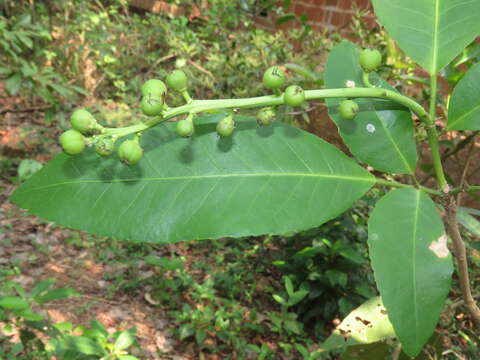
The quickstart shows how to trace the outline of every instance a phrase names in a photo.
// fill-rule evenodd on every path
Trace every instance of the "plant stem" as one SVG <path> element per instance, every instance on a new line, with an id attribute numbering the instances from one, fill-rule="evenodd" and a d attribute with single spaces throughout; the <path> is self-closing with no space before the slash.
<path id="1" fill-rule="evenodd" d="M 455 197 L 451 194 L 449 197 L 448 203 L 445 207 L 446 213 L 445 218 L 451 238 L 453 243 L 458 270 L 458 274 L 463 301 L 467 310 L 477 325 L 480 325 L 480 309 L 477 305 L 472 295 L 471 290 L 468 268 L 468 263 L 465 245 L 461 236 L 458 225 L 456 215 L 457 207 Z"/>
<path id="2" fill-rule="evenodd" d="M 376 87 L 372 84 L 371 83 L 369 79 L 369 73 L 364 71 L 362 75 L 362 79 L 364 84 L 367 88 L 373 88 Z"/>
<path id="3" fill-rule="evenodd" d="M 258 97 L 238 99 L 204 100 L 194 100 L 187 104 L 166 110 L 162 116 L 152 118 L 146 122 L 122 128 L 112 128 L 106 129 L 109 135 L 115 134 L 120 137 L 145 130 L 171 118 L 188 113 L 198 113 L 224 109 L 240 109 L 271 106 L 275 106 L 284 104 L 284 100 L 282 95 L 271 95 Z M 327 89 L 309 90 L 305 91 L 306 100 L 310 100 L 326 98 L 378 98 L 391 100 L 400 104 L 408 108 L 424 121 L 429 123 L 429 115 L 422 106 L 410 98 L 390 90 L 378 88 L 341 88 L 337 89 Z"/>
<path id="4" fill-rule="evenodd" d="M 427 136 L 431 151 L 434 168 L 438 183 L 441 189 L 447 194 L 449 190 L 449 186 L 446 180 L 443 169 L 439 146 L 438 136 L 435 125 L 436 112 L 437 82 L 437 78 L 436 74 L 430 77 L 431 90 L 429 111 L 429 117 L 425 119 L 427 119 Z"/>

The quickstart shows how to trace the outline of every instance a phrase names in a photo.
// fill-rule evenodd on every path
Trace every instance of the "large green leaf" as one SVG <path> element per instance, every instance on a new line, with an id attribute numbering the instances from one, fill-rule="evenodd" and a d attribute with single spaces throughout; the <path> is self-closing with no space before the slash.
<path id="1" fill-rule="evenodd" d="M 480 1 L 474 0 L 373 0 L 375 13 L 379 21 L 393 38 L 397 41 L 400 47 L 421 66 L 431 74 L 435 74 L 451 61 L 480 33 L 480 25 L 478 18 L 480 11 Z"/>
<path id="2" fill-rule="evenodd" d="M 451 97 L 448 110 L 448 117 L 447 128 L 450 130 L 480 130 L 480 63 L 469 69 L 456 86 Z"/>
<path id="3" fill-rule="evenodd" d="M 405 108 L 393 102 L 380 99 L 358 99 L 360 110 L 354 120 L 344 120 L 338 112 L 338 103 L 345 99 L 326 99 L 330 116 L 336 124 L 343 139 L 353 154 L 363 161 L 377 169 L 388 172 L 401 173 L 414 173 L 417 159 L 416 148 L 413 132 L 413 124 L 410 112 Z M 355 45 L 348 41 L 344 41 L 333 49 L 328 58 L 325 75 L 326 84 L 327 88 L 342 88 L 347 86 L 347 82 L 354 82 L 356 87 L 363 87 L 362 76 L 362 70 L 358 62 L 359 52 Z M 395 90 L 386 83 L 377 79 L 380 86 L 391 90 Z"/>
<path id="4" fill-rule="evenodd" d="M 13 194 L 12 201 L 38 215 L 63 225 L 106 236 L 157 243 L 198 239 L 284 233 L 298 231 L 317 226 L 346 210 L 375 183 L 374 177 L 334 147 L 315 136 L 288 125 L 276 124 L 272 127 L 260 128 L 252 118 L 238 117 L 235 134 L 229 138 L 218 138 L 215 128 L 219 115 L 196 120 L 195 135 L 190 139 L 179 138 L 174 131 L 175 124 L 167 123 L 147 132 L 141 140 L 146 154 L 137 166 L 127 168 L 114 157 L 107 159 L 101 158 L 90 149 L 81 155 L 73 157 L 61 154 L 51 161 Z"/>
<path id="5" fill-rule="evenodd" d="M 396 336 L 389 320 L 380 297 L 375 297 L 367 301 L 350 313 L 324 342 L 319 347 L 319 352 L 345 349 L 348 347 L 356 345 L 364 345 L 374 343 Z"/>
<path id="6" fill-rule="evenodd" d="M 398 189 L 390 192 L 377 203 L 369 219 L 369 250 L 376 281 L 390 320 L 406 353 L 411 356 L 417 355 L 434 331 L 447 294 L 450 288 L 451 275 L 453 271 L 452 259 L 447 247 L 447 240 L 441 218 L 432 200 L 424 193 L 415 189 Z"/>

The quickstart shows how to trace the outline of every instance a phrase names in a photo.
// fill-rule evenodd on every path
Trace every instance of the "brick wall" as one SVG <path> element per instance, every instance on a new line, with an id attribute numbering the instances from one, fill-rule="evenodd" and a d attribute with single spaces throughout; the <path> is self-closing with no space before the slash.
<path id="1" fill-rule="evenodd" d="M 308 19 L 308 24 L 315 29 L 323 29 L 327 28 L 333 30 L 337 30 L 348 26 L 352 16 L 355 12 L 355 9 L 370 9 L 370 0 L 292 0 L 292 7 L 286 11 L 292 12 L 298 15 L 305 15 Z M 274 16 L 267 13 L 265 17 L 259 16 L 256 22 L 259 27 L 273 30 L 279 28 L 283 29 L 295 26 L 295 24 L 291 22 L 281 25 L 276 25 Z"/>

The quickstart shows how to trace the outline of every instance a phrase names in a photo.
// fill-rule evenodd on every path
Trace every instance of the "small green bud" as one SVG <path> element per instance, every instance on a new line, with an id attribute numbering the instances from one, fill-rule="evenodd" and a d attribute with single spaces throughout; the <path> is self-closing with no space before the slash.
<path id="1" fill-rule="evenodd" d="M 359 57 L 359 61 L 360 65 L 363 69 L 366 72 L 370 72 L 374 71 L 381 65 L 382 57 L 381 53 L 378 50 L 374 49 L 366 49 L 362 50 Z"/>
<path id="2" fill-rule="evenodd" d="M 297 85 L 292 85 L 288 87 L 287 87 L 284 94 L 284 100 L 287 105 L 294 107 L 302 105 L 305 101 L 305 93 L 303 89 L 299 86 Z"/>
<path id="3" fill-rule="evenodd" d="M 141 89 L 141 93 L 143 97 L 152 96 L 152 97 L 161 98 L 163 99 L 167 91 L 166 84 L 165 86 L 164 82 L 158 79 L 149 79 L 142 85 Z"/>
<path id="4" fill-rule="evenodd" d="M 156 116 L 161 115 L 164 105 L 163 99 L 164 98 L 147 95 L 142 98 L 140 106 L 143 113 L 148 116 Z"/>
<path id="5" fill-rule="evenodd" d="M 355 101 L 351 100 L 344 100 L 339 103 L 339 111 L 340 115 L 343 119 L 350 120 L 354 119 L 356 115 L 359 111 L 359 106 Z"/>
<path id="6" fill-rule="evenodd" d="M 126 140 L 122 142 L 118 149 L 118 155 L 120 159 L 124 164 L 129 165 L 133 165 L 139 162 L 143 155 L 143 150 L 139 143 L 138 138 L 135 138 L 131 140 Z"/>
<path id="7" fill-rule="evenodd" d="M 188 80 L 187 76 L 184 71 L 178 69 L 176 70 L 175 70 L 167 76 L 166 81 L 167 86 L 174 90 L 179 92 L 187 90 Z"/>
<path id="8" fill-rule="evenodd" d="M 219 121 L 217 124 L 216 130 L 218 134 L 219 135 L 223 137 L 227 137 L 232 135 L 235 128 L 235 124 L 232 115 L 228 115 Z"/>
<path id="9" fill-rule="evenodd" d="M 70 119 L 72 127 L 76 130 L 83 134 L 88 134 L 92 132 L 97 129 L 98 125 L 96 120 L 91 113 L 84 109 L 76 109 L 72 114 Z"/>
<path id="10" fill-rule="evenodd" d="M 81 133 L 73 129 L 71 129 L 66 131 L 59 137 L 59 141 L 62 148 L 65 153 L 71 155 L 76 155 L 81 153 L 85 148 L 85 138 Z"/>
<path id="11" fill-rule="evenodd" d="M 276 116 L 275 110 L 271 107 L 266 107 L 259 110 L 256 117 L 257 117 L 257 122 L 259 125 L 266 126 L 270 125 L 275 120 Z"/>
<path id="12" fill-rule="evenodd" d="M 176 133 L 180 136 L 185 137 L 189 137 L 193 135 L 194 131 L 194 127 L 193 123 L 191 119 L 185 119 L 178 121 L 176 127 Z"/>
<path id="13" fill-rule="evenodd" d="M 97 154 L 103 156 L 107 156 L 111 155 L 114 150 L 115 146 L 115 141 L 113 138 L 109 137 L 107 138 L 102 138 L 98 140 L 95 144 L 95 149 Z"/>
<path id="14" fill-rule="evenodd" d="M 285 82 L 286 78 L 284 72 L 277 66 L 272 66 L 266 70 L 263 76 L 263 84 L 266 88 L 271 89 L 277 89 L 281 87 Z"/>

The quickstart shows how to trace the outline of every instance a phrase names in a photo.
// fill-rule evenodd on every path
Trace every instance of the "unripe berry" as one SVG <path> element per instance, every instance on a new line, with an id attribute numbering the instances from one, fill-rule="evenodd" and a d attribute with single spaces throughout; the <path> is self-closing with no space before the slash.
<path id="1" fill-rule="evenodd" d="M 101 138 L 95 143 L 95 147 L 96 153 L 102 156 L 108 156 L 114 151 L 115 145 L 115 140 L 112 138 Z"/>
<path id="2" fill-rule="evenodd" d="M 149 79 L 142 85 L 141 89 L 141 93 L 143 97 L 152 96 L 152 97 L 161 98 L 163 99 L 167 91 L 166 85 L 161 80 L 157 79 Z"/>
<path id="3" fill-rule="evenodd" d="M 272 107 L 267 107 L 259 110 L 257 114 L 257 123 L 260 125 L 266 126 L 270 125 L 274 121 L 276 117 L 276 113 Z"/>
<path id="4" fill-rule="evenodd" d="M 143 155 L 143 150 L 140 145 L 137 138 L 130 140 L 126 140 L 119 146 L 118 151 L 118 155 L 120 159 L 124 164 L 129 165 L 133 165 L 139 162 Z"/>
<path id="5" fill-rule="evenodd" d="M 305 93 L 303 89 L 299 86 L 297 85 L 291 85 L 285 90 L 284 97 L 285 104 L 286 104 L 293 107 L 301 105 L 305 102 Z"/>
<path id="6" fill-rule="evenodd" d="M 71 155 L 76 155 L 82 152 L 85 148 L 85 138 L 81 133 L 73 129 L 71 129 L 66 131 L 59 137 L 59 141 L 62 148 L 65 153 Z"/>
<path id="7" fill-rule="evenodd" d="M 359 106 L 355 101 L 351 100 L 344 100 L 339 103 L 339 111 L 340 115 L 343 119 L 350 120 L 354 119 L 356 115 L 359 111 Z"/>
<path id="8" fill-rule="evenodd" d="M 91 132 L 96 129 L 97 125 L 97 121 L 96 120 L 91 113 L 84 109 L 76 109 L 72 114 L 70 119 L 72 127 L 76 130 L 83 134 L 87 134 Z"/>
<path id="9" fill-rule="evenodd" d="M 277 66 L 272 66 L 266 70 L 263 76 L 263 84 L 266 88 L 271 89 L 277 89 L 281 87 L 285 82 L 286 78 L 284 72 Z"/>
<path id="10" fill-rule="evenodd" d="M 232 135 L 234 130 L 235 126 L 232 115 L 229 115 L 220 120 L 217 125 L 216 130 L 218 134 L 219 135 L 223 137 L 227 137 Z"/>
<path id="11" fill-rule="evenodd" d="M 161 115 L 164 105 L 163 99 L 164 98 L 147 95 L 142 98 L 140 106 L 143 113 L 148 116 L 156 116 Z"/>
<path id="12" fill-rule="evenodd" d="M 185 137 L 189 137 L 193 135 L 194 131 L 194 127 L 193 122 L 189 119 L 185 119 L 178 121 L 176 127 L 176 133 L 180 136 Z"/>
<path id="13" fill-rule="evenodd" d="M 359 61 L 360 65 L 363 69 L 365 72 L 369 72 L 374 71 L 381 65 L 382 57 L 381 53 L 378 50 L 374 49 L 366 49 L 362 50 L 359 57 Z"/>
<path id="14" fill-rule="evenodd" d="M 167 86 L 174 90 L 179 92 L 184 91 L 186 90 L 188 83 L 188 79 L 186 74 L 181 70 L 175 70 L 167 76 L 166 80 Z"/>

